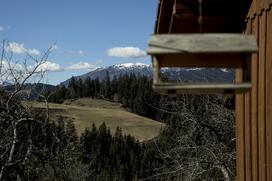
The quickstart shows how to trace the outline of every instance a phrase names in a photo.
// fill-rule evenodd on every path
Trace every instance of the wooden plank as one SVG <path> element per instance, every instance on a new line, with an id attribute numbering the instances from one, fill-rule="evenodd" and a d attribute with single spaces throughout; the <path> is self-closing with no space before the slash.
<path id="1" fill-rule="evenodd" d="M 246 181 L 251 181 L 252 179 L 252 157 L 251 132 L 251 96 L 250 92 L 246 92 L 244 96 L 244 111 L 245 137 L 245 173 Z M 251 66 L 249 65 L 247 65 L 248 70 L 251 70 Z M 246 63 L 251 63 L 251 61 L 250 61 Z"/>
<path id="2" fill-rule="evenodd" d="M 248 15 L 249 18 L 254 18 L 254 17 L 257 13 L 258 12 L 257 5 L 257 1 L 255 0 L 253 0 L 250 7 Z"/>
<path id="3" fill-rule="evenodd" d="M 253 17 L 257 14 L 261 14 L 263 10 L 264 11 L 265 10 L 269 11 L 269 9 L 272 3 L 272 0 L 256 0 L 252 1 L 252 2 L 249 12 L 247 16 L 247 18 L 255 18 Z"/>
<path id="4" fill-rule="evenodd" d="M 258 164 L 258 121 L 257 117 L 258 103 L 258 88 L 257 90 L 258 84 L 258 54 L 256 53 L 252 55 L 251 70 L 251 80 L 252 84 L 251 97 L 251 128 L 252 152 L 252 181 L 258 181 L 258 171 L 259 173 Z M 253 34 L 258 38 L 258 18 L 254 18 L 256 19 L 249 20 L 249 24 L 251 24 L 252 25 L 248 27 L 249 31 L 248 33 L 252 33 Z"/>
<path id="5" fill-rule="evenodd" d="M 257 44 L 254 36 L 249 35 L 237 34 L 171 34 L 167 35 L 154 35 L 150 38 L 148 46 L 148 54 L 154 55 L 163 54 L 178 54 L 199 53 L 246 53 L 257 52 L 258 50 Z"/>
<path id="6" fill-rule="evenodd" d="M 163 6 L 164 0 L 160 0 L 158 9 L 157 12 L 158 10 L 157 15 L 157 23 L 155 29 L 155 33 L 158 33 L 160 30 L 161 25 L 162 21 L 161 19 Z"/>
<path id="7" fill-rule="evenodd" d="M 259 63 L 258 70 L 258 130 L 259 138 L 258 142 L 259 148 L 258 146 L 259 158 L 259 180 L 261 181 L 265 181 L 266 179 L 266 153 L 265 149 L 266 141 L 265 134 L 266 136 L 265 129 L 265 111 L 264 113 L 265 105 L 265 98 L 264 94 L 265 88 L 265 54 L 266 36 L 265 32 L 266 26 L 266 13 L 264 13 L 259 16 L 258 15 L 259 21 L 259 44 L 260 48 L 258 60 L 258 65 Z"/>
<path id="8" fill-rule="evenodd" d="M 266 144 L 267 168 L 267 180 L 272 180 L 272 131 L 272 97 L 271 93 L 272 87 L 272 41 L 272 10 L 270 9 L 271 10 L 267 12 L 267 30 L 266 55 L 266 82 L 266 121 L 267 119 L 266 126 L 266 136 L 267 140 Z"/>
<path id="9" fill-rule="evenodd" d="M 244 111 L 245 129 L 245 180 L 247 181 L 251 181 L 252 179 L 252 145 L 252 131 L 251 112 L 251 92 L 245 94 L 244 99 Z M 249 70 L 250 78 L 252 78 L 252 74 L 251 70 L 252 70 L 251 66 L 251 62 L 250 60 L 247 64 L 248 70 Z M 246 32 L 244 33 L 249 34 L 250 34 L 251 28 L 251 24 L 249 21 L 247 24 Z"/>
<path id="10" fill-rule="evenodd" d="M 242 95 L 236 95 L 235 98 L 235 106 L 236 130 L 236 153 L 237 155 L 236 157 L 237 181 L 245 181 L 245 139 L 244 118 L 244 95 L 240 94 Z M 242 82 L 243 78 L 243 73 L 242 69 L 236 69 L 236 72 L 235 77 L 236 83 L 238 83 Z"/>
<path id="11" fill-rule="evenodd" d="M 251 102 L 250 96 L 250 92 L 247 92 L 245 95 L 244 101 L 245 109 L 245 145 L 245 167 L 246 181 L 251 181 L 252 179 L 252 159 L 251 134 L 251 116 L 250 112 L 251 112 L 250 108 Z"/>
<path id="12" fill-rule="evenodd" d="M 261 14 L 263 10 L 264 11 L 267 7 L 267 0 L 259 0 L 259 2 L 257 4 L 257 9 L 259 10 L 259 14 Z"/>
<path id="13" fill-rule="evenodd" d="M 174 0 L 161 0 L 160 7 L 158 11 L 159 11 L 157 17 L 157 25 L 155 31 L 155 33 L 159 34 L 160 33 L 168 33 L 168 31 L 170 23 L 172 12 L 173 10 Z"/>
<path id="14" fill-rule="evenodd" d="M 153 84 L 156 84 L 161 82 L 160 77 L 160 67 L 159 63 L 160 64 L 156 57 L 153 57 L 152 59 L 153 73 Z"/>
<path id="15" fill-rule="evenodd" d="M 219 68 L 242 68 L 243 60 L 245 60 L 246 55 L 238 54 L 227 54 L 220 53 L 216 54 L 168 54 L 155 56 L 159 59 L 161 68 L 162 67 L 200 67 Z"/>
<path id="16" fill-rule="evenodd" d="M 176 6 L 176 0 L 174 1 L 173 10 L 171 17 L 169 28 L 168 33 L 171 33 L 172 29 L 175 16 Z"/>
<path id="17" fill-rule="evenodd" d="M 243 93 L 249 91 L 251 88 L 251 84 L 249 83 L 232 84 L 226 83 L 183 83 L 160 83 L 158 84 L 153 84 L 153 90 L 157 92 L 163 94 L 214 94 L 226 94 Z"/>

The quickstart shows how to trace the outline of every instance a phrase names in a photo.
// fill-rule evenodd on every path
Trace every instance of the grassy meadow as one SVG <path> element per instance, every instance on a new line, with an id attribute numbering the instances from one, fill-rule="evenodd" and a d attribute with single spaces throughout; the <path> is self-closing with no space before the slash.
<path id="1" fill-rule="evenodd" d="M 49 111 L 51 120 L 56 120 L 60 116 L 61 116 L 67 119 L 72 119 L 75 125 L 78 135 L 84 132 L 86 128 L 91 128 L 93 123 L 98 127 L 104 122 L 110 129 L 113 134 L 115 131 L 117 126 L 122 127 L 123 133 L 132 135 L 140 141 L 143 141 L 151 139 L 158 135 L 160 131 L 164 124 L 138 115 L 130 112 L 125 109 L 121 107 L 119 103 L 113 103 L 108 101 L 86 98 L 81 98 L 83 99 L 69 100 L 66 101 L 62 104 L 49 103 Z M 27 105 L 33 108 L 45 108 L 47 104 L 39 102 L 28 102 Z"/>

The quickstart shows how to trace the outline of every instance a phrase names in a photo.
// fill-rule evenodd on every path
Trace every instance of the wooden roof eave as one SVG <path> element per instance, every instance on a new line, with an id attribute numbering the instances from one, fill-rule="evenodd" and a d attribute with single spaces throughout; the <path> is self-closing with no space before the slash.
<path id="1" fill-rule="evenodd" d="M 247 15 L 246 14 L 246 19 L 253 19 L 256 15 L 260 15 L 264 10 L 269 10 L 272 6 L 272 0 L 259 0 L 257 1 L 253 1 L 248 3 L 247 5 L 249 9 Z"/>
<path id="2" fill-rule="evenodd" d="M 159 4 L 157 12 L 157 16 L 154 33 L 156 34 L 167 33 L 168 33 L 168 31 L 170 23 L 173 10 L 173 5 L 174 7 L 175 0 L 159 0 Z"/>
<path id="3" fill-rule="evenodd" d="M 199 33 L 198 28 L 194 25 L 198 23 L 196 17 L 198 16 L 196 11 L 197 7 L 197 2 L 190 0 L 181 1 L 175 0 L 159 0 L 159 4 L 157 12 L 157 16 L 154 33 L 156 34 L 177 33 Z M 217 8 L 215 10 L 216 15 L 207 15 L 203 17 L 204 22 L 203 27 L 204 32 L 210 33 L 215 32 L 235 33 L 242 32 L 243 26 L 243 20 L 238 19 L 246 15 L 240 16 L 239 11 L 234 14 L 226 14 L 229 13 L 233 13 L 232 11 L 228 11 L 222 14 Z M 222 0 L 206 0 L 213 6 L 207 6 L 207 3 L 205 8 L 219 5 L 218 9 L 224 7 L 227 2 L 229 7 L 232 6 L 230 1 Z M 240 10 L 247 13 L 247 10 L 241 10 L 241 6 L 245 5 L 244 1 L 250 1 L 248 0 L 240 0 L 236 3 L 236 10 Z M 183 26 L 184 23 L 188 24 L 188 26 Z M 248 9 L 246 7 L 243 9 Z M 220 28 L 215 28 L 217 26 Z M 186 3 L 184 4 L 180 2 Z"/>

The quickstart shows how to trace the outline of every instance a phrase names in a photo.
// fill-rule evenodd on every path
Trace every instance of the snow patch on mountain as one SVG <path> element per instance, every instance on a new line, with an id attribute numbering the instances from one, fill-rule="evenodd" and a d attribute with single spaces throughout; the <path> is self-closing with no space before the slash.
<path id="1" fill-rule="evenodd" d="M 162 76 L 170 80 L 181 81 L 192 81 L 199 82 L 203 81 L 218 82 L 232 82 L 234 78 L 234 71 L 231 69 L 218 69 L 196 68 L 176 68 L 162 67 L 161 72 Z M 153 73 L 151 64 L 137 63 L 126 63 L 122 64 L 118 64 L 106 67 L 102 67 L 82 75 L 74 78 L 79 79 L 80 77 L 83 81 L 87 78 L 96 79 L 97 77 L 100 81 L 104 79 L 108 73 L 111 79 L 118 77 L 122 75 L 128 75 L 133 74 L 139 76 L 148 76 L 151 80 Z M 70 79 L 69 79 L 60 84 L 68 86 Z"/>
<path id="2" fill-rule="evenodd" d="M 146 64 L 138 62 L 139 63 L 129 63 L 119 64 L 113 65 L 113 67 L 120 68 L 120 69 L 131 68 L 146 67 L 150 67 L 151 65 L 150 64 Z"/>

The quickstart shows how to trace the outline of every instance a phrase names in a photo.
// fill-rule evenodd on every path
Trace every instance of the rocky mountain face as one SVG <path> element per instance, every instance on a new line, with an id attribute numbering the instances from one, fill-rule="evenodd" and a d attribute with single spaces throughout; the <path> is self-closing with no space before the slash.
<path id="1" fill-rule="evenodd" d="M 162 68 L 161 70 L 162 76 L 170 80 L 179 81 L 184 81 L 207 82 L 232 82 L 234 79 L 234 74 L 233 70 L 227 69 L 218 69 L 196 68 L 191 68 L 187 69 L 183 68 Z M 87 73 L 80 76 L 74 77 L 79 80 L 80 78 L 84 81 L 88 77 L 94 79 L 99 78 L 97 79 L 102 80 L 106 77 L 107 71 L 111 79 L 115 76 L 117 77 L 126 74 L 131 75 L 129 74 L 143 75 L 152 78 L 152 66 L 147 64 L 139 63 L 128 63 L 124 64 L 118 64 L 110 66 L 97 69 Z M 61 85 L 68 86 L 70 79 L 69 79 L 61 83 Z"/>

